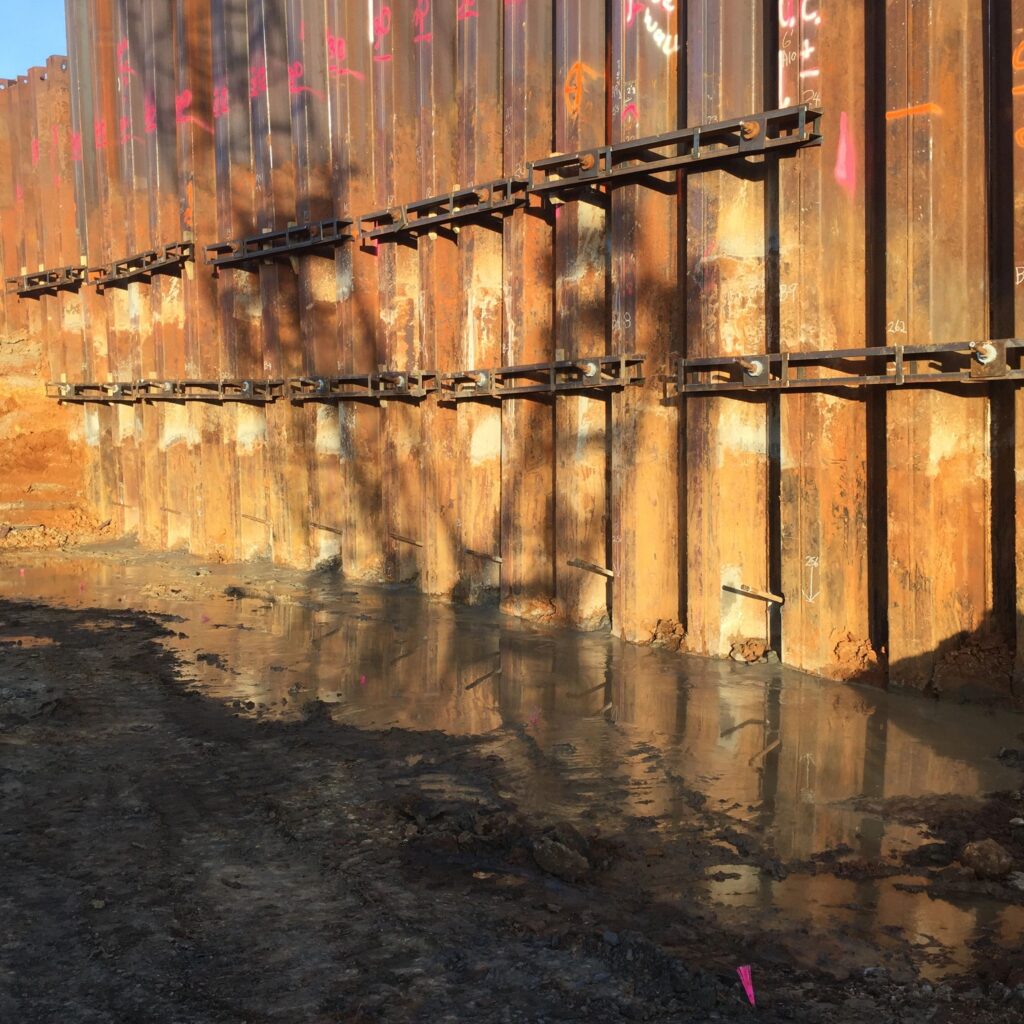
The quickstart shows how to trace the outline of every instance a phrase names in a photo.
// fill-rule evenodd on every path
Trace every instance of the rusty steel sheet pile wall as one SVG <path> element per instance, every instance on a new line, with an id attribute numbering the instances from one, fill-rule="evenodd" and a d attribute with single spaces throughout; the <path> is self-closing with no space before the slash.
<path id="1" fill-rule="evenodd" d="M 48 382 L 83 384 L 61 408 L 62 429 L 88 443 L 80 467 L 94 511 L 152 548 L 182 547 L 216 560 L 263 558 L 306 568 L 333 562 L 348 579 L 413 583 L 427 593 L 469 602 L 498 601 L 505 612 L 717 657 L 780 660 L 815 674 L 941 692 L 978 684 L 1011 697 L 1024 660 L 1024 441 L 1020 348 L 987 345 L 1024 334 L 1024 1 L 848 0 L 67 0 L 69 53 L 0 90 L 0 258 L 10 285 L 2 303 L 4 336 L 38 339 Z M 26 273 L 86 267 L 89 280 L 24 295 Z M 638 357 L 621 384 L 595 374 L 593 358 Z M 639 163 L 687 155 L 693 166 L 642 174 Z M 160 266 L 117 263 L 147 252 Z"/>

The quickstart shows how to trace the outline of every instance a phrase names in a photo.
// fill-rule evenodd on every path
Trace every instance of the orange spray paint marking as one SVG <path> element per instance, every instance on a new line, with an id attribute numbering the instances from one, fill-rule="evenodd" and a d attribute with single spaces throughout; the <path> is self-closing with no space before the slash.
<path id="1" fill-rule="evenodd" d="M 854 140 L 849 128 L 848 114 L 844 110 L 840 115 L 839 136 L 834 174 L 835 181 L 852 200 L 856 192 L 857 186 L 857 155 Z"/>
<path id="2" fill-rule="evenodd" d="M 1022 41 L 1016 48 L 1013 55 L 1012 62 L 1013 69 L 1018 70 L 1024 70 L 1024 41 Z"/>
<path id="3" fill-rule="evenodd" d="M 584 95 L 586 77 L 597 78 L 598 73 L 581 61 L 577 61 L 571 66 L 565 80 L 564 90 L 566 109 L 570 118 L 575 119 L 579 116 Z"/>
<path id="4" fill-rule="evenodd" d="M 1019 148 L 1024 148 L 1024 128 L 1021 128 L 1016 131 L 1014 136 L 1016 144 Z"/>
<path id="5" fill-rule="evenodd" d="M 944 112 L 941 107 L 935 103 L 927 102 L 908 107 L 886 112 L 885 117 L 887 121 L 891 121 L 921 114 L 936 114 L 940 115 Z"/>

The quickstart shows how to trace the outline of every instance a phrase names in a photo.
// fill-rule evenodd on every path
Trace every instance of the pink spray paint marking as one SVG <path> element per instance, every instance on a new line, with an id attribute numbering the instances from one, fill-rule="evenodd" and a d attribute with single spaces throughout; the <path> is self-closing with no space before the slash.
<path id="1" fill-rule="evenodd" d="M 834 174 L 835 181 L 847 193 L 848 197 L 853 198 L 857 189 L 857 156 L 854 139 L 850 130 L 847 112 L 840 112 L 839 136 Z"/>
<path id="2" fill-rule="evenodd" d="M 752 977 L 752 967 L 748 965 L 738 967 L 737 971 L 749 1002 L 751 1006 L 756 1006 L 756 1002 Z"/>
<path id="3" fill-rule="evenodd" d="M 24 577 L 26 573 L 24 568 L 20 568 L 19 571 L 19 576 Z"/>
<path id="4" fill-rule="evenodd" d="M 361 675 L 359 681 L 359 686 L 367 686 L 367 678 L 365 675 Z"/>

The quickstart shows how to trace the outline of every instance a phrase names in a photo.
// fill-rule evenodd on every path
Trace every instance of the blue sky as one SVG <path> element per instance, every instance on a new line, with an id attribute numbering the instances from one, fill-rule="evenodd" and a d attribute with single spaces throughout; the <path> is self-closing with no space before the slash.
<path id="1" fill-rule="evenodd" d="M 0 77 L 15 78 L 26 71 L 30 66 L 43 64 L 49 55 L 63 55 L 67 53 L 64 9 L 64 0 L 0 0 Z"/>

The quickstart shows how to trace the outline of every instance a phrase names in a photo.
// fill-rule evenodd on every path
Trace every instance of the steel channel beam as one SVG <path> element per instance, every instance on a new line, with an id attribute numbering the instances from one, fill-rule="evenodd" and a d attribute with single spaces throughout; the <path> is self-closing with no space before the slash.
<path id="1" fill-rule="evenodd" d="M 277 0 L 250 0 L 250 83 L 249 96 L 254 153 L 257 229 L 279 232 L 295 221 L 296 177 L 292 138 L 292 105 L 287 14 L 287 6 Z M 284 405 L 267 406 L 267 478 L 273 559 L 278 563 L 311 566 L 309 465 L 306 455 L 306 414 L 300 409 Z M 280 262 L 262 263 L 259 268 L 264 371 L 272 376 L 293 376 L 306 370 L 300 329 L 298 279 L 292 265 Z"/>
<path id="2" fill-rule="evenodd" d="M 302 373 L 320 369 L 334 373 L 340 369 L 339 296 L 336 260 L 339 246 L 349 237 L 344 230 L 348 222 L 338 220 L 333 196 L 327 62 L 326 7 L 323 0 L 288 0 L 288 75 L 296 185 L 295 219 L 299 225 L 324 225 L 327 231 L 311 230 L 311 240 L 333 238 L 331 246 L 298 253 L 293 265 L 298 272 L 298 300 Z M 307 410 L 293 409 L 297 422 L 305 432 L 309 479 L 309 522 L 332 525 L 344 499 L 339 461 L 339 411 L 336 406 L 320 404 Z M 340 558 L 340 534 L 311 528 L 308 540 L 312 561 L 316 564 Z"/>
<path id="3" fill-rule="evenodd" d="M 1024 0 L 1012 0 L 1005 15 L 1010 22 L 1006 36 L 991 36 L 992 60 L 995 66 L 1005 70 L 1004 79 L 995 78 L 997 110 L 1007 110 L 997 105 L 1001 91 L 1004 103 L 1006 87 L 1010 92 L 1009 125 L 992 124 L 992 130 L 998 132 L 997 145 L 1001 142 L 1002 150 L 1013 154 L 1003 165 L 1010 176 L 1011 201 L 1013 205 L 1010 243 L 1012 264 L 1004 269 L 1012 286 L 1010 309 L 1014 334 L 1024 336 L 1024 206 L 1014 199 L 1024 193 Z M 1024 506 L 1024 388 L 1015 392 L 1012 409 L 1014 460 L 1013 465 L 1015 618 L 1016 622 L 1014 683 L 1017 693 L 1024 680 L 1024 528 L 1019 521 Z M 997 22 L 997 31 L 1006 32 L 1007 26 Z M 996 209 L 996 215 L 1003 218 L 1003 209 Z M 1005 518 L 1000 529 L 1009 530 Z"/>
<path id="4" fill-rule="evenodd" d="M 552 398 L 546 396 L 502 405 L 502 468 L 501 609 L 527 618 L 550 619 L 555 615 L 554 540 L 554 410 Z M 504 5 L 504 172 L 507 177 L 523 174 L 528 160 L 553 147 L 553 0 L 539 0 L 535 3 Z M 522 216 L 506 220 L 504 227 L 504 336 L 502 362 L 511 365 L 552 359 L 554 352 L 554 214 L 537 203 Z"/>
<path id="5" fill-rule="evenodd" d="M 598 629 L 610 625 L 610 593 L 606 578 L 580 569 L 579 562 L 609 565 L 612 557 L 609 544 L 610 496 L 607 484 L 611 452 L 609 396 L 596 391 L 555 398 L 555 493 L 554 497 L 556 602 L 560 618 L 581 629 Z M 602 379 L 602 361 L 585 358 L 587 353 L 605 350 L 610 323 L 609 282 L 604 243 L 608 229 L 607 202 L 596 196 L 555 208 L 555 348 L 582 367 L 593 362 L 596 373 L 582 375 Z M 583 0 L 555 0 L 555 149 L 560 153 L 591 150 L 606 143 L 607 78 L 605 72 L 607 39 L 604 19 L 593 17 L 592 5 Z M 534 185 L 535 190 L 554 183 L 549 178 Z M 531 179 L 544 161 L 530 165 Z"/>
<path id="6" fill-rule="evenodd" d="M 118 37 L 114 65 L 122 101 L 122 119 L 127 117 L 127 132 L 118 132 L 128 181 L 129 222 L 132 238 L 139 248 L 182 237 L 177 197 L 179 173 L 176 143 L 175 69 L 178 44 L 173 4 L 142 0 L 128 0 Z M 141 463 L 140 541 L 156 547 L 187 547 L 191 538 L 192 479 L 188 440 L 187 412 L 181 405 L 140 405 L 135 412 L 145 457 Z M 185 374 L 183 316 L 180 279 L 157 277 L 145 286 L 138 282 L 111 293 L 112 305 L 130 304 L 132 323 L 141 330 L 137 377 L 180 377 Z"/>
<path id="7" fill-rule="evenodd" d="M 206 263 L 217 268 L 242 267 L 255 270 L 263 260 L 295 257 L 308 254 L 318 254 L 333 260 L 337 248 L 352 240 L 354 236 L 345 229 L 351 225 L 350 221 L 331 218 L 323 221 L 299 223 L 280 231 L 264 233 L 248 237 L 206 245 Z"/>
<path id="8" fill-rule="evenodd" d="M 78 54 L 85 92 L 78 138 L 72 140 L 73 152 L 81 155 L 85 173 L 85 193 L 79 193 L 88 221 L 87 264 L 104 264 L 128 247 L 117 239 L 117 228 L 124 232 L 124 209 L 117 190 L 116 153 L 109 147 L 109 125 L 116 115 L 116 86 L 112 76 L 115 59 L 113 0 L 87 0 L 79 5 L 82 39 Z M 99 515 L 106 512 L 124 535 L 139 529 L 139 496 L 130 453 L 134 450 L 134 412 L 125 406 L 115 405 L 100 408 L 98 438 L 105 469 Z M 103 295 L 94 305 L 95 315 L 87 318 L 92 350 L 92 378 L 97 380 L 132 377 L 121 373 L 120 349 L 117 344 L 115 310 Z M 96 431 L 87 431 L 87 435 L 98 436 Z M 107 145 L 96 146 L 97 138 Z"/>
<path id="9" fill-rule="evenodd" d="M 769 403 L 759 396 L 740 404 L 710 396 L 686 403 L 686 526 L 687 639 L 690 649 L 713 656 L 728 656 L 734 644 L 748 639 L 766 643 L 770 637 L 767 606 L 722 589 L 723 585 L 747 585 L 763 591 L 773 590 L 769 576 Z M 717 171 L 687 179 L 687 357 L 739 354 L 766 336 L 766 280 L 770 258 L 765 218 L 767 163 L 761 161 L 743 177 Z M 688 37 L 691 41 L 688 75 L 689 122 L 732 117 L 763 106 L 764 6 L 759 0 L 743 0 L 736 4 L 707 0 L 689 8 Z"/>
<path id="10" fill-rule="evenodd" d="M 180 233 L 194 244 L 217 235 L 216 155 L 215 151 L 213 19 L 210 0 L 176 0 L 175 30 L 178 41 L 175 90 L 179 179 Z M 229 561 L 238 557 L 238 479 L 234 459 L 234 434 L 232 417 L 209 403 L 191 403 L 188 407 L 188 440 L 198 500 L 193 501 L 189 549 L 203 557 Z M 185 306 L 185 370 L 190 379 L 207 374 L 224 375 L 228 370 L 229 358 L 223 324 L 219 316 L 218 280 L 209 271 L 193 264 L 185 268 L 182 281 Z"/>
<path id="11" fill-rule="evenodd" d="M 663 387 L 656 377 L 649 377 L 643 388 L 630 388 L 612 397 L 612 485 L 611 516 L 613 591 L 612 630 L 628 640 L 647 641 L 664 629 L 672 630 L 681 618 L 680 536 L 681 532 L 679 489 L 676 485 L 679 463 L 679 413 L 662 404 Z M 679 254 L 680 176 L 672 171 L 657 185 L 628 185 L 611 195 L 611 350 L 644 353 L 652 366 L 665 366 L 673 339 L 679 336 L 683 306 Z M 704 7 L 619 4 L 614 9 L 611 68 L 610 142 L 614 144 L 678 129 L 687 117 L 679 102 L 684 63 L 685 18 Z M 729 44 L 742 49 L 744 30 L 733 27 Z M 710 120 L 699 107 L 689 123 Z M 741 110 L 706 110 L 722 118 Z M 750 101 L 742 109 L 757 109 Z"/>
<path id="12" fill-rule="evenodd" d="M 886 0 L 886 180 L 887 184 L 886 321 L 891 332 L 938 343 L 986 335 L 986 176 L 978 171 L 975 155 L 982 150 L 984 120 L 977 116 L 976 98 L 984 93 L 982 24 L 978 9 L 945 1 L 924 5 L 906 0 Z M 896 390 L 886 394 L 888 441 L 889 675 L 893 685 L 944 690 L 960 686 L 953 655 L 965 638 L 991 633 L 993 546 L 990 496 L 989 397 L 973 388 L 968 391 Z"/>
<path id="13" fill-rule="evenodd" d="M 777 103 L 806 102 L 829 109 L 830 127 L 822 147 L 776 163 L 779 180 L 779 259 L 777 276 L 769 274 L 769 308 L 777 304 L 779 346 L 789 354 L 790 378 L 801 373 L 800 351 L 867 343 L 867 197 L 864 156 L 867 151 L 865 87 L 867 42 L 864 10 L 854 5 L 821 1 L 777 10 Z M 843 392 L 803 394 L 784 400 L 778 410 L 780 437 L 779 490 L 768 499 L 778 502 L 780 588 L 787 598 L 782 613 L 781 655 L 786 664 L 825 676 L 882 681 L 870 625 L 867 467 L 868 421 L 865 396 Z"/>
<path id="14" fill-rule="evenodd" d="M 352 211 L 369 209 L 377 204 L 376 178 L 383 170 L 376 164 L 375 127 L 379 99 L 374 92 L 373 40 L 369 38 L 365 5 L 354 5 L 343 0 L 329 0 L 325 34 L 330 112 L 332 187 L 338 216 L 353 217 Z M 347 496 L 327 523 L 339 526 L 341 566 L 348 579 L 382 581 L 387 543 L 382 504 L 382 476 L 385 472 L 382 444 L 384 425 L 379 411 L 366 403 L 350 402 L 339 406 L 337 453 L 341 490 Z M 374 249 L 348 244 L 337 254 L 335 266 L 340 334 L 345 340 L 338 350 L 340 371 L 347 374 L 370 373 L 387 362 L 383 331 L 379 330 L 380 316 L 377 255 Z"/>
<path id="15" fill-rule="evenodd" d="M 501 481 L 502 411 L 491 402 L 462 404 L 457 413 L 458 450 L 465 458 L 459 469 L 457 498 L 462 540 L 459 598 L 469 603 L 491 602 L 499 595 L 501 537 Z M 458 71 L 455 104 L 460 113 L 457 139 L 457 182 L 493 181 L 503 176 L 503 10 L 499 4 L 476 4 L 479 17 L 460 20 L 458 39 Z M 503 232 L 495 218 L 490 215 L 459 223 L 457 291 L 460 299 L 459 320 L 456 330 L 458 364 L 465 366 L 494 365 L 501 362 L 503 329 Z"/>
<path id="16" fill-rule="evenodd" d="M 623 184 L 651 181 L 654 175 L 734 161 L 739 157 L 786 151 L 820 144 L 822 138 L 816 128 L 822 112 L 804 104 L 771 111 L 759 111 L 731 119 L 605 146 L 582 147 L 573 152 L 533 161 L 529 165 L 528 193 L 550 197 L 577 199 Z"/>
<path id="17" fill-rule="evenodd" d="M 405 14 L 410 20 L 411 54 L 415 69 L 420 177 L 417 188 L 418 195 L 436 195 L 456 185 L 459 123 L 461 118 L 456 91 L 458 35 L 479 32 L 479 16 L 459 16 L 466 11 L 463 4 L 435 2 L 410 6 Z M 470 455 L 459 443 L 466 438 L 458 430 L 455 406 L 432 402 L 423 405 L 421 425 L 425 440 L 423 521 L 418 536 L 424 543 L 420 588 L 429 595 L 450 596 L 460 583 L 464 549 L 468 543 L 463 535 L 457 492 L 460 481 L 451 466 L 464 464 Z M 462 304 L 458 289 L 460 265 L 455 236 L 432 233 L 419 243 L 421 350 L 422 366 L 451 366 L 462 354 L 458 339 Z M 417 8 L 426 15 L 415 21 Z"/>
<path id="18" fill-rule="evenodd" d="M 388 207 L 414 200 L 420 193 L 418 105 L 413 39 L 418 32 L 413 21 L 414 3 L 410 0 L 389 4 L 381 0 L 372 0 L 372 23 L 361 28 L 372 40 L 370 84 L 374 95 L 374 160 L 377 191 L 374 207 Z M 394 535 L 419 537 L 424 521 L 425 442 L 421 412 L 402 403 L 391 403 L 382 410 L 384 443 L 382 487 L 385 522 L 386 578 L 390 581 L 407 581 L 420 578 L 425 568 L 424 549 L 394 541 Z M 378 247 L 379 299 L 382 314 L 385 358 L 382 363 L 388 366 L 418 366 L 423 365 L 419 259 L 417 251 L 405 246 Z"/>
<path id="19" fill-rule="evenodd" d="M 216 172 L 217 238 L 237 238 L 257 234 L 250 102 L 249 31 L 248 0 L 211 0 L 214 98 L 212 107 Z M 264 409 L 248 403 L 233 403 L 222 411 L 224 444 L 232 457 L 237 483 L 237 509 L 232 510 L 239 556 L 246 559 L 270 556 L 270 529 L 265 478 L 267 422 Z M 260 324 L 261 307 L 258 274 L 222 274 L 217 280 L 220 331 L 224 346 L 222 372 L 242 378 L 257 378 L 264 373 Z"/>

